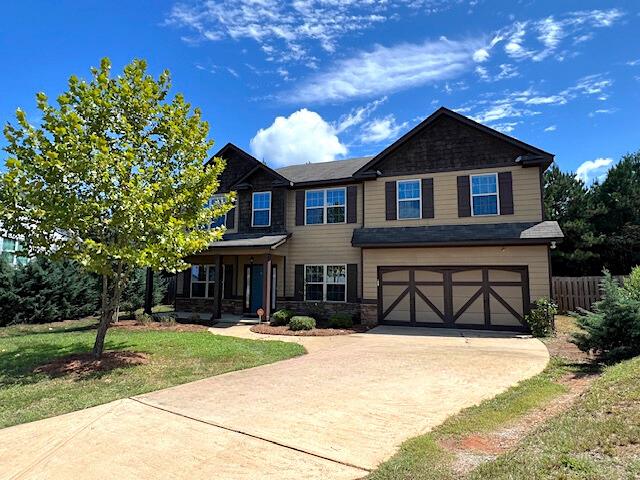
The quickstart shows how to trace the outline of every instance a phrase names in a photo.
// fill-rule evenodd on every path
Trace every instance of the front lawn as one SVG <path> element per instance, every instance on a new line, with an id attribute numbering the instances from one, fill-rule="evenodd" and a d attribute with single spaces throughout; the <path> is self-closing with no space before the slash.
<path id="1" fill-rule="evenodd" d="M 0 328 L 0 428 L 53 416 L 223 373 L 270 363 L 303 354 L 305 349 L 298 344 L 272 341 L 257 341 L 214 335 L 206 331 L 192 332 L 183 331 L 131 330 L 123 328 L 113 328 L 108 331 L 105 351 L 127 351 L 144 354 L 148 363 L 109 370 L 57 375 L 33 372 L 38 366 L 66 356 L 90 351 L 95 337 L 95 321 L 85 320 L 45 325 L 19 326 Z"/>

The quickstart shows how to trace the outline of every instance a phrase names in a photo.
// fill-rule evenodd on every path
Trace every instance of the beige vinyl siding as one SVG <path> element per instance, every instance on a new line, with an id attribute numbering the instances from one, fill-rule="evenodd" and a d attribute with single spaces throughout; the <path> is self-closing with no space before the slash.
<path id="1" fill-rule="evenodd" d="M 503 246 L 451 247 L 393 248 L 363 249 L 364 273 L 363 298 L 370 300 L 377 300 L 377 266 L 468 266 L 479 265 L 488 266 L 495 265 L 528 266 L 530 292 L 531 300 L 550 295 L 547 245 L 536 245 L 534 246 Z"/>
<path id="2" fill-rule="evenodd" d="M 294 296 L 295 264 L 358 264 L 358 296 L 361 296 L 361 281 L 360 248 L 355 248 L 351 246 L 353 230 L 362 226 L 363 189 L 361 185 L 357 185 L 357 214 L 356 223 L 309 225 L 296 226 L 296 190 L 289 191 L 287 199 L 287 230 L 293 235 L 287 243 L 288 251 L 286 268 L 287 272 L 286 297 Z"/>
<path id="3" fill-rule="evenodd" d="M 373 181 L 366 182 L 365 189 L 365 227 L 387 227 L 461 224 L 542 221 L 539 168 L 525 168 L 517 166 L 511 167 L 444 172 L 417 175 L 390 177 L 381 177 Z M 458 217 L 457 176 L 500 172 L 511 171 L 514 203 L 514 214 L 476 217 Z M 403 180 L 413 178 L 434 178 L 434 219 L 399 220 L 387 221 L 385 213 L 385 182 L 390 181 Z"/>

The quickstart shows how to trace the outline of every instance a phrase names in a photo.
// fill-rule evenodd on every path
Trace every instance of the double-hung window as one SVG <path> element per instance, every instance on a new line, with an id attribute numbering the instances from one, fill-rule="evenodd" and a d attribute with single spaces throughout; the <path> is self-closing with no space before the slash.
<path id="1" fill-rule="evenodd" d="M 498 188 L 497 173 L 490 173 L 492 174 L 474 175 L 471 176 L 471 182 L 472 216 L 499 215 Z"/>
<path id="2" fill-rule="evenodd" d="M 332 188 L 334 189 L 310 190 L 305 192 L 305 222 L 307 225 L 320 224 L 328 224 L 345 223 L 346 219 L 346 188 Z"/>
<path id="3" fill-rule="evenodd" d="M 223 204 L 226 200 L 226 194 L 214 194 L 210 199 L 207 204 L 207 208 L 212 208 L 218 205 Z M 226 214 L 225 214 L 213 220 L 210 225 L 210 228 L 214 228 L 224 226 L 226 222 Z"/>
<path id="4" fill-rule="evenodd" d="M 346 265 L 305 265 L 305 301 L 319 301 L 342 302 L 346 302 Z"/>
<path id="5" fill-rule="evenodd" d="M 397 219 L 417 219 L 421 218 L 421 179 L 413 179 L 411 180 L 401 180 L 397 181 Z"/>
<path id="6" fill-rule="evenodd" d="M 254 192 L 252 198 L 252 227 L 268 227 L 271 223 L 271 192 Z"/>
<path id="7" fill-rule="evenodd" d="M 215 290 L 216 265 L 193 265 L 191 268 L 191 297 L 196 298 L 213 298 Z"/>

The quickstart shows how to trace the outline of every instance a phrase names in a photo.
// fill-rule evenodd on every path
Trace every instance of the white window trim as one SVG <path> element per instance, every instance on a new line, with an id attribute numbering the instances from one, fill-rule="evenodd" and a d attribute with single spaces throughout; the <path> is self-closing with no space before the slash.
<path id="1" fill-rule="evenodd" d="M 266 228 L 271 226 L 271 222 L 272 220 L 271 216 L 272 196 L 272 191 L 262 191 L 258 192 L 252 192 L 252 199 L 251 226 L 259 228 Z M 264 194 L 269 193 L 269 208 L 261 208 L 255 209 L 255 196 L 259 194 Z M 254 221 L 255 219 L 254 213 L 258 211 L 268 211 L 268 216 L 269 220 L 268 224 L 264 225 L 255 225 Z"/>
<path id="2" fill-rule="evenodd" d="M 423 214 L 422 209 L 422 179 L 414 179 L 396 180 L 396 219 L 399 220 L 413 220 L 422 219 Z M 419 217 L 410 217 L 400 218 L 400 201 L 414 201 L 417 199 L 399 199 L 399 184 L 403 183 L 407 183 L 416 182 L 416 180 L 419 184 L 419 195 L 417 200 L 419 201 Z"/>
<path id="3" fill-rule="evenodd" d="M 315 225 L 322 225 L 347 224 L 347 192 L 346 187 L 337 187 L 335 188 L 315 189 L 305 190 L 305 198 L 304 221 L 304 225 L 314 226 Z M 307 192 L 317 192 L 322 190 L 323 194 L 323 207 L 307 207 Z M 341 222 L 328 222 L 327 209 L 331 207 L 340 207 L 340 206 L 344 207 L 344 220 Z M 341 190 L 344 192 L 344 205 L 333 205 L 329 206 L 327 203 L 327 192 L 330 191 Z M 318 209 L 323 208 L 323 223 L 307 223 L 307 210 L 310 209 Z"/>
<path id="4" fill-rule="evenodd" d="M 348 279 L 347 268 L 347 264 L 333 263 L 329 264 L 304 264 L 304 302 L 315 302 L 338 303 L 346 303 L 347 299 Z M 306 296 L 307 292 L 307 283 L 314 284 L 320 284 L 320 282 L 306 282 L 306 267 L 323 267 L 323 300 L 307 300 Z M 345 284 L 337 283 L 327 283 L 327 267 L 344 267 L 345 275 Z M 327 300 L 327 285 L 344 285 L 344 300 Z"/>
<path id="5" fill-rule="evenodd" d="M 493 172 L 491 173 L 486 173 L 480 174 L 470 175 L 470 208 L 472 217 L 481 217 L 500 216 L 500 203 L 499 190 L 498 173 Z M 479 214 L 474 214 L 474 206 L 473 201 L 474 197 L 487 196 L 490 195 L 495 195 L 496 197 L 497 213 Z M 476 177 L 489 176 L 492 175 L 495 177 L 496 193 L 484 194 L 473 194 L 473 178 Z"/>
<path id="6" fill-rule="evenodd" d="M 209 271 L 211 267 L 215 267 L 215 265 L 209 264 L 203 264 L 201 265 L 196 265 L 194 266 L 204 267 L 206 268 L 206 272 L 205 276 L 206 280 L 202 281 L 196 280 L 195 282 L 191 276 L 190 279 L 190 298 L 203 299 L 211 299 L 215 297 L 209 295 L 209 289 L 210 285 L 215 285 L 215 280 L 209 280 Z M 193 283 L 205 284 L 205 297 L 193 297 Z M 222 286 L 222 296 L 224 299 L 224 282 L 226 270 L 224 264 L 222 267 L 222 280 L 221 278 Z"/>

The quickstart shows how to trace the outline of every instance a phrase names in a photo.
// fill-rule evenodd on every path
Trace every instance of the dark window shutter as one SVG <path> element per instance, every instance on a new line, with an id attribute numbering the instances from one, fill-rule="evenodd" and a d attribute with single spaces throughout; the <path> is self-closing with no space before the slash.
<path id="1" fill-rule="evenodd" d="M 304 265 L 300 264 L 296 264 L 295 267 L 294 290 L 294 299 L 300 301 L 304 300 Z"/>
<path id="2" fill-rule="evenodd" d="M 512 176 L 512 172 L 500 172 L 498 175 L 500 210 L 500 215 L 512 215 L 514 212 L 513 199 Z"/>
<path id="3" fill-rule="evenodd" d="M 421 180 L 422 196 L 422 218 L 434 218 L 434 193 L 433 178 L 427 178 Z"/>
<path id="4" fill-rule="evenodd" d="M 347 302 L 352 303 L 357 302 L 357 294 L 358 264 L 347 264 Z"/>
<path id="5" fill-rule="evenodd" d="M 346 208 L 347 210 L 346 215 L 347 223 L 356 223 L 357 219 L 357 186 L 353 185 L 347 187 L 347 197 Z"/>
<path id="6" fill-rule="evenodd" d="M 470 181 L 469 176 L 458 176 L 457 179 L 458 201 L 458 217 L 467 217 L 471 216 L 470 191 Z"/>
<path id="7" fill-rule="evenodd" d="M 231 229 L 235 228 L 235 207 L 228 211 L 227 213 L 225 226 L 229 229 Z"/>
<path id="8" fill-rule="evenodd" d="M 305 190 L 297 190 L 296 193 L 296 204 L 295 208 L 296 216 L 296 222 L 295 222 L 297 226 L 304 225 L 306 220 L 304 219 L 305 213 Z"/>
<path id="9" fill-rule="evenodd" d="M 385 192 L 386 214 L 386 220 L 397 220 L 396 203 L 396 181 L 389 181 L 385 183 Z"/>
<path id="10" fill-rule="evenodd" d="M 229 299 L 233 297 L 234 273 L 233 264 L 225 264 L 224 267 L 224 275 L 223 296 L 225 299 Z"/>

